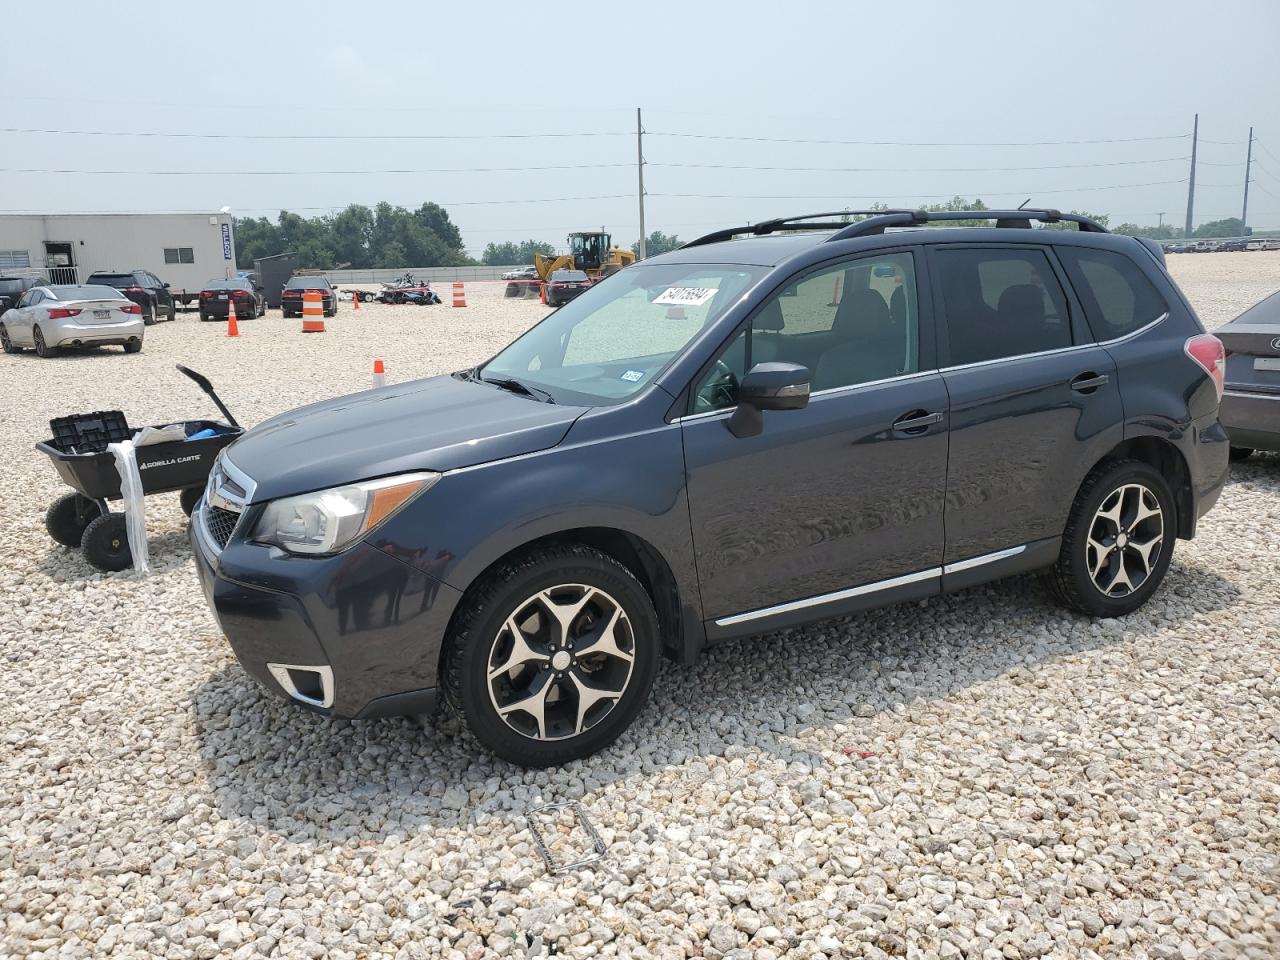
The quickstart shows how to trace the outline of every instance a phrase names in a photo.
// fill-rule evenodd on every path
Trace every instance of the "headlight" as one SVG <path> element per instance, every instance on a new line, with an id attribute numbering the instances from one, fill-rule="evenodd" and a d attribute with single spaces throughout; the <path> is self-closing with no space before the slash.
<path id="1" fill-rule="evenodd" d="M 276 500 L 268 503 L 250 538 L 256 542 L 278 546 L 294 554 L 327 554 L 340 551 L 370 532 L 390 517 L 416 495 L 430 488 L 441 476 L 433 472 L 417 472 L 358 483 Z"/>

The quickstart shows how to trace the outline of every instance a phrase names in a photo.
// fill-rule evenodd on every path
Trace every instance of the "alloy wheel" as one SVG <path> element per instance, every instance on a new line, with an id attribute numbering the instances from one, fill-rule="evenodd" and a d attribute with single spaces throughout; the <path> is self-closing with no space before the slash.
<path id="1" fill-rule="evenodd" d="M 12 353 L 16 352 L 11 341 L 7 328 L 0 326 L 0 348 L 5 353 Z"/>
<path id="2" fill-rule="evenodd" d="M 1128 483 L 1117 488 L 1102 501 L 1091 522 L 1086 547 L 1089 574 L 1096 588 L 1105 596 L 1117 598 L 1126 596 L 1141 588 L 1156 567 L 1164 539 L 1164 516 L 1158 499 L 1152 490 L 1140 483 Z"/>
<path id="3" fill-rule="evenodd" d="M 486 685 L 493 708 L 508 727 L 521 735 L 536 740 L 560 740 L 577 736 L 599 723 L 621 699 L 631 679 L 635 658 L 635 637 L 628 616 L 618 601 L 601 589 L 581 584 L 565 584 L 542 590 L 520 603 L 494 637 L 486 663 Z"/>

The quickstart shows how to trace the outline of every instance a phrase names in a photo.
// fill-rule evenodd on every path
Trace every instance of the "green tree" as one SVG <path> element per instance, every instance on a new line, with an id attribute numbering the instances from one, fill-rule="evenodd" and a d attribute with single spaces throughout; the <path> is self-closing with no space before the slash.
<path id="1" fill-rule="evenodd" d="M 1193 236 L 1197 238 L 1209 238 L 1238 237 L 1245 236 L 1248 232 L 1240 218 L 1234 217 L 1203 223 L 1195 228 Z"/>
<path id="2" fill-rule="evenodd" d="M 1072 210 L 1070 213 L 1081 216 L 1087 217 L 1106 227 L 1109 222 L 1109 215 L 1076 210 Z M 1061 221 L 1061 222 L 1050 224 L 1045 224 L 1043 228 L 1053 230 L 1074 230 L 1078 228 L 1076 223 L 1069 221 Z"/>
<path id="3" fill-rule="evenodd" d="M 1112 228 L 1112 232 L 1123 235 L 1161 240 L 1177 239 L 1181 237 L 1182 230 L 1169 224 L 1164 224 L 1157 226 L 1142 226 L 1126 222 Z"/>
<path id="4" fill-rule="evenodd" d="M 683 244 L 676 235 L 667 235 L 659 231 L 654 231 L 646 238 L 646 257 L 653 257 L 679 248 Z M 639 241 L 631 245 L 632 252 L 639 258 Z"/>
<path id="5" fill-rule="evenodd" d="M 526 265 L 534 263 L 535 254 L 545 256 L 555 256 L 555 246 L 547 242 L 530 239 L 520 242 L 489 243 L 482 254 L 481 261 L 486 265 Z"/>

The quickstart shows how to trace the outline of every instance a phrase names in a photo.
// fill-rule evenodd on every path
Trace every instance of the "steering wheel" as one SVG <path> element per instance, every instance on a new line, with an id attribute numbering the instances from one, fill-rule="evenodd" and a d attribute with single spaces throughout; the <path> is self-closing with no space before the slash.
<path id="1" fill-rule="evenodd" d="M 736 405 L 739 382 L 734 372 L 721 360 L 716 360 L 709 375 L 694 397 L 694 413 L 708 412 Z"/>

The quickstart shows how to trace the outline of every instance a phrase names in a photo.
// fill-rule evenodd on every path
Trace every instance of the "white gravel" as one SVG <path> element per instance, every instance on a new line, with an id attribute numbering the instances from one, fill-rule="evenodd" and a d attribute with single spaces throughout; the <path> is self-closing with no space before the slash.
<path id="1" fill-rule="evenodd" d="M 323 336 L 304 337 L 278 316 L 245 322 L 238 342 L 189 316 L 148 330 L 145 350 L 52 361 L 0 356 L 0 586 L 0 648 L 7 670 L 0 682 L 0 957 L 483 957 L 559 953 L 635 957 L 1280 957 L 1280 456 L 1243 463 L 1195 542 L 1180 543 L 1165 586 L 1144 610 L 1122 622 L 1094 622 L 1059 612 L 1027 578 L 712 649 L 692 670 L 663 666 L 651 705 L 613 750 L 560 770 L 528 773 L 469 750 L 449 727 L 424 732 L 406 720 L 346 724 L 317 718 L 263 693 L 239 668 L 205 608 L 189 559 L 176 495 L 149 500 L 153 576 L 101 575 L 43 533 L 43 508 L 65 489 L 32 445 L 54 415 L 120 406 L 136 424 L 215 413 L 172 364 L 183 361 L 209 375 L 243 422 L 366 385 L 373 357 L 384 358 L 392 381 L 442 372 L 479 360 L 543 313 L 538 303 L 502 301 L 497 286 L 468 284 L 468 309 L 344 305 Z M 1170 266 L 1212 326 L 1280 286 L 1280 253 L 1175 255 Z M 603 863 L 562 877 L 547 876 L 521 815 L 532 802 L 579 798 L 610 847 Z M 574 830 L 556 848 L 567 854 L 584 839 Z"/>

